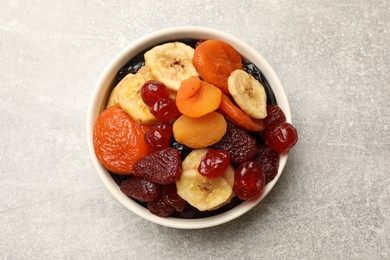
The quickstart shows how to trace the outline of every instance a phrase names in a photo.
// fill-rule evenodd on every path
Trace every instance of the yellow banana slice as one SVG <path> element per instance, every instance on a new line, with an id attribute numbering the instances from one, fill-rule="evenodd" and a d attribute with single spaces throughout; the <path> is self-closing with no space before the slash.
<path id="1" fill-rule="evenodd" d="M 117 87 L 115 87 L 111 92 L 106 108 L 110 107 L 111 106 L 115 105 L 119 103 L 119 99 L 117 91 Z"/>
<path id="2" fill-rule="evenodd" d="M 234 196 L 232 189 L 234 182 L 234 169 L 230 164 L 225 172 L 225 173 L 218 177 L 210 179 L 201 175 L 197 170 L 201 160 L 208 150 L 209 149 L 195 149 L 185 159 L 182 164 L 182 172 L 180 180 L 176 181 L 177 192 L 179 196 L 185 200 L 194 207 L 201 211 L 214 210 L 230 202 L 230 201 Z"/>
<path id="3" fill-rule="evenodd" d="M 143 101 L 141 97 L 141 87 L 146 81 L 142 73 L 138 74 L 128 74 L 120 81 L 116 87 L 119 103 L 122 109 L 128 113 L 136 122 L 144 124 L 152 124 L 157 122 L 157 120 L 151 113 L 147 105 Z"/>
<path id="4" fill-rule="evenodd" d="M 192 63 L 193 53 L 194 55 L 194 49 L 187 45 L 183 43 L 179 42 L 172 42 L 156 46 L 144 54 L 145 62 L 146 66 L 149 67 L 152 73 L 157 80 L 164 83 L 169 90 L 177 91 L 180 87 L 181 82 L 186 79 L 192 76 L 198 76 L 198 74 L 194 67 Z"/>
<path id="5" fill-rule="evenodd" d="M 232 96 L 234 100 L 240 108 L 250 116 L 256 119 L 264 119 L 267 115 L 266 102 L 267 100 L 266 93 L 263 86 L 254 77 L 243 70 L 239 69 L 233 71 L 230 75 L 228 79 L 228 86 L 229 92 Z"/>

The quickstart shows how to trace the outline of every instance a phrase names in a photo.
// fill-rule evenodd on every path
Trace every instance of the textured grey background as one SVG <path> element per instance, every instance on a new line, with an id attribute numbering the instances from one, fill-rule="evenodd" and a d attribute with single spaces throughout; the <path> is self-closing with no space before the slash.
<path id="1" fill-rule="evenodd" d="M 174 1 L 111 1 L 32 1 L 1 0 L 0 10 L 0 259 L 191 259 L 255 259 L 390 259 L 390 253 L 390 72 L 390 2 L 386 0 L 367 0 L 235 1 Z M 219 29 L 239 37 L 260 52 L 269 62 L 281 79 L 291 104 L 294 123 L 299 130 L 300 140 L 292 152 L 284 172 L 274 189 L 261 204 L 245 215 L 227 224 L 203 230 L 177 230 L 152 224 L 131 213 L 114 199 L 97 176 L 88 154 L 85 129 L 88 103 L 98 77 L 113 56 L 136 39 L 158 29 L 179 25 L 200 25 Z"/>

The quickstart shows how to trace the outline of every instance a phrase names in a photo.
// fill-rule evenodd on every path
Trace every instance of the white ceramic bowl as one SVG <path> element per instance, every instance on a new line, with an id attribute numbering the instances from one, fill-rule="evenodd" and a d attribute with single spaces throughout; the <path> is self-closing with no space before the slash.
<path id="1" fill-rule="evenodd" d="M 280 81 L 274 71 L 264 58 L 255 50 L 245 43 L 237 38 L 223 32 L 213 29 L 201 27 L 186 27 L 170 28 L 158 31 L 145 36 L 131 44 L 117 55 L 103 72 L 93 92 L 89 107 L 87 119 L 87 128 L 88 144 L 93 163 L 100 177 L 107 188 L 120 203 L 139 216 L 150 221 L 164 226 L 183 229 L 197 229 L 210 227 L 225 223 L 238 217 L 247 212 L 259 203 L 270 191 L 278 180 L 285 165 L 287 160 L 287 155 L 280 156 L 278 173 L 274 180 L 267 184 L 263 195 L 255 201 L 246 201 L 230 210 L 215 216 L 197 219 L 163 218 L 152 214 L 146 209 L 125 195 L 120 191 L 119 187 L 106 169 L 100 164 L 95 155 L 93 143 L 93 128 L 95 120 L 105 107 L 115 76 L 119 69 L 123 66 L 131 59 L 141 52 L 158 44 L 172 40 L 189 38 L 198 39 L 219 39 L 229 43 L 243 56 L 244 60 L 250 61 L 256 65 L 262 72 L 268 81 L 275 95 L 278 104 L 284 111 L 287 121 L 291 123 L 291 115 L 288 101 Z"/>

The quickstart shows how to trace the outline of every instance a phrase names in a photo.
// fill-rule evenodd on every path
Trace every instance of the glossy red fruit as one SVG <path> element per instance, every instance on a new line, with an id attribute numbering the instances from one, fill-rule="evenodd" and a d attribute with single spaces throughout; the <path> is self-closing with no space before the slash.
<path id="1" fill-rule="evenodd" d="M 266 129 L 265 134 L 265 138 L 267 146 L 273 150 L 280 154 L 284 154 L 288 153 L 291 148 L 297 143 L 298 139 L 298 134 L 296 129 L 289 123 L 285 122 L 277 125 L 272 126 Z"/>
<path id="2" fill-rule="evenodd" d="M 183 210 L 187 204 L 187 202 L 180 197 L 177 193 L 176 185 L 175 183 L 171 183 L 171 184 L 164 185 L 162 188 L 162 198 L 165 203 L 173 207 L 175 210 L 180 212 L 183 211 Z"/>
<path id="3" fill-rule="evenodd" d="M 233 189 L 234 194 L 239 198 L 243 200 L 254 200 L 258 198 L 263 194 L 265 185 L 265 176 L 263 172 L 262 167 L 255 162 L 251 161 L 243 164 L 238 167 L 235 172 L 235 177 Z"/>
<path id="4" fill-rule="evenodd" d="M 227 131 L 222 140 L 212 146 L 212 148 L 217 149 L 227 150 L 229 152 L 231 157 L 231 161 L 237 165 L 239 165 L 245 162 L 250 161 L 255 157 L 256 151 L 256 140 L 245 131 L 229 122 L 228 123 Z"/>
<path id="5" fill-rule="evenodd" d="M 126 179 L 121 183 L 120 188 L 120 189 L 125 195 L 143 202 L 146 202 L 151 201 L 157 198 L 160 194 L 160 185 L 157 184 L 143 177 L 131 176 L 130 178 Z"/>
<path id="6" fill-rule="evenodd" d="M 149 144 L 153 149 L 154 150 L 159 150 L 164 149 L 169 147 L 173 129 L 171 124 L 166 123 L 159 123 L 155 125 L 145 133 L 145 142 Z"/>
<path id="7" fill-rule="evenodd" d="M 176 103 L 174 99 L 170 98 L 166 98 L 164 99 L 160 99 L 153 104 L 150 108 L 151 113 L 159 120 L 163 122 L 168 123 L 172 121 L 174 119 L 181 115 L 176 105 Z"/>
<path id="8" fill-rule="evenodd" d="M 175 210 L 174 207 L 173 207 L 169 205 L 164 202 L 162 196 L 159 196 L 154 200 L 150 202 L 147 203 L 147 207 L 150 212 L 155 215 L 162 217 L 167 217 L 171 215 Z"/>
<path id="9" fill-rule="evenodd" d="M 267 146 L 262 144 L 257 145 L 257 150 L 256 155 L 254 159 L 255 162 L 262 166 L 266 179 L 266 184 L 274 179 L 278 172 L 279 162 L 279 157 L 278 153 L 277 153 Z"/>
<path id="10" fill-rule="evenodd" d="M 133 175 L 137 176 L 141 176 L 146 178 L 156 183 L 161 184 L 166 184 L 171 183 L 179 179 L 181 175 L 182 169 L 182 163 L 180 153 L 176 150 L 172 148 L 168 148 L 161 150 L 157 151 L 139 160 L 135 165 L 133 169 Z"/>
<path id="11" fill-rule="evenodd" d="M 152 80 L 148 80 L 150 81 L 145 82 L 141 88 L 141 95 L 142 99 L 146 105 L 151 106 L 160 99 L 164 99 L 169 97 L 169 93 L 167 87 L 161 82 L 156 81 Z"/>
<path id="12" fill-rule="evenodd" d="M 281 123 L 286 122 L 286 118 L 283 112 L 279 106 L 277 105 L 268 105 L 267 108 L 267 116 L 264 120 L 265 127 L 267 128 L 271 126 L 276 125 Z"/>
<path id="13" fill-rule="evenodd" d="M 226 170 L 230 163 L 230 155 L 228 151 L 224 150 L 211 149 L 207 151 L 207 152 L 202 158 L 198 167 L 198 172 L 202 175 L 208 178 L 214 178 L 219 176 L 223 174 Z"/>

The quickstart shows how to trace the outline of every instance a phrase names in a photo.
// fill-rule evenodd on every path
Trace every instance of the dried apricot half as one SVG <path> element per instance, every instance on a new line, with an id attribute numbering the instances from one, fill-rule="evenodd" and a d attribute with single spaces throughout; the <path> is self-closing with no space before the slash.
<path id="1" fill-rule="evenodd" d="M 151 149 L 149 145 L 145 143 L 144 137 L 145 133 L 150 127 L 138 124 L 125 111 L 121 109 L 119 105 L 115 105 L 108 108 L 101 113 L 97 119 L 94 126 L 93 141 L 96 155 L 98 159 L 109 171 L 120 174 L 130 174 L 136 162 L 143 157 L 151 153 Z"/>
<path id="2" fill-rule="evenodd" d="M 229 76 L 231 72 L 237 69 L 242 69 L 243 65 L 241 56 L 232 46 L 225 42 L 220 40 L 206 40 L 196 47 L 192 61 L 195 68 L 203 80 L 221 89 L 225 94 L 229 94 L 227 81 Z"/>

